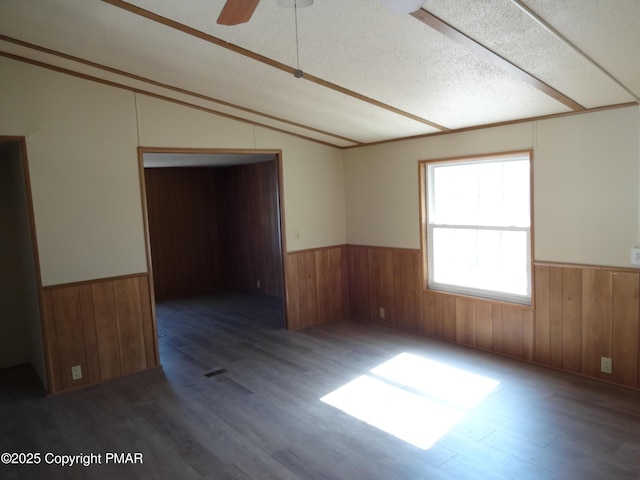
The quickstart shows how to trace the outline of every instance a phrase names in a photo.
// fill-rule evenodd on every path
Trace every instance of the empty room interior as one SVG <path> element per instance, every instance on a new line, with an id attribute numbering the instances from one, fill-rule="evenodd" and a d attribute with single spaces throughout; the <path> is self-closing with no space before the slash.
<path id="1" fill-rule="evenodd" d="M 524 0 L 184 0 L 1 0 L 0 15 L 0 479 L 80 478 L 289 479 L 551 479 L 640 479 L 640 1 Z"/>

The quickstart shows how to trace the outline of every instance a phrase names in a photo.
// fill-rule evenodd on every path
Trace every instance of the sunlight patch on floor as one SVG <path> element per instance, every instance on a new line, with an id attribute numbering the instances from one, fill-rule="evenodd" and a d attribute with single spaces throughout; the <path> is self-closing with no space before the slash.
<path id="1" fill-rule="evenodd" d="M 370 370 L 369 374 L 361 376 L 319 399 L 341 410 L 350 415 L 416 446 L 422 449 L 429 449 L 456 424 L 476 405 L 498 385 L 498 381 L 408 353 L 401 353 L 390 360 Z"/>

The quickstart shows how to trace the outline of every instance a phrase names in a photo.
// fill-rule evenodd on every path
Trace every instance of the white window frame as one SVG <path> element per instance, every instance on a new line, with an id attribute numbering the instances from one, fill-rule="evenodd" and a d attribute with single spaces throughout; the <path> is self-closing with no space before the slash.
<path id="1" fill-rule="evenodd" d="M 533 249 L 532 243 L 533 231 L 533 179 L 532 168 L 533 160 L 532 150 L 461 158 L 427 161 L 421 162 L 421 183 L 423 191 L 421 204 L 422 210 L 422 216 L 423 253 L 425 260 L 425 288 L 431 290 L 528 306 L 532 306 L 533 287 L 532 269 Z M 433 180 L 431 172 L 434 167 L 445 164 L 455 165 L 510 161 L 527 159 L 529 163 L 529 226 L 500 226 L 437 224 L 430 222 L 431 210 L 434 203 L 432 182 Z M 508 292 L 476 288 L 472 287 L 434 282 L 433 267 L 434 263 L 433 232 L 434 228 L 506 231 L 526 231 L 526 245 L 527 251 L 526 272 L 527 282 L 525 295 L 520 295 Z"/>

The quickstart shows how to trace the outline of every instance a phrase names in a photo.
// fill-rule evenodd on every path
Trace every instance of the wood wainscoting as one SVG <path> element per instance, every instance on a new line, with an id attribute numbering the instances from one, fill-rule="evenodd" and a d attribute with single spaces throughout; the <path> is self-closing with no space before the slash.
<path id="1" fill-rule="evenodd" d="M 56 393 L 126 375 L 159 365 L 156 328 L 154 317 L 149 275 L 145 273 L 136 275 L 54 286 L 43 287 L 43 316 L 48 355 L 49 381 L 49 393 Z M 77 380 L 72 379 L 72 366 L 81 366 L 82 378 Z"/>
<path id="2" fill-rule="evenodd" d="M 424 290 L 421 278 L 421 251 L 415 250 L 348 245 L 349 306 L 351 318 L 381 323 L 566 371 L 636 388 L 640 387 L 639 327 L 640 305 L 640 272 L 633 269 L 541 263 L 536 263 L 534 269 L 535 309 L 508 304 Z M 599 370 L 601 357 L 612 358 L 612 374 L 603 373 Z M 380 318 L 380 308 L 384 308 L 384 318 Z"/>
<path id="3" fill-rule="evenodd" d="M 631 387 L 639 387 L 639 297 L 640 273 L 631 269 L 604 268 L 547 264 L 537 264 L 535 268 L 536 308 L 536 321 L 534 358 L 536 362 L 564 370 L 607 380 Z M 601 373 L 600 357 L 612 358 L 612 374 Z"/>
<path id="4" fill-rule="evenodd" d="M 348 303 L 347 258 L 347 248 L 345 245 L 329 247 L 287 253 L 285 270 L 286 280 L 287 329 L 293 330 L 347 317 L 349 313 Z"/>

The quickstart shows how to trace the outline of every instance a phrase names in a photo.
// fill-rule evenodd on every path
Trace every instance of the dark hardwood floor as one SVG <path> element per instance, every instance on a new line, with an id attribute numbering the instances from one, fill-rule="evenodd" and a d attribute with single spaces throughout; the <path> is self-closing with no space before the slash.
<path id="1" fill-rule="evenodd" d="M 162 303 L 157 309 L 162 368 L 48 398 L 43 396 L 29 367 L 0 370 L 0 452 L 32 452 L 65 455 L 102 454 L 102 465 L 64 467 L 57 465 L 0 465 L 1 479 L 371 479 L 640 479 L 640 393 L 376 325 L 338 322 L 294 332 L 283 331 L 281 302 L 272 298 L 225 294 Z M 380 422 L 420 427 L 408 435 L 430 434 L 450 412 L 460 416 L 429 449 L 419 448 L 319 400 L 342 386 L 356 386 L 358 380 L 371 386 L 358 401 L 367 419 L 384 412 L 389 419 Z M 143 464 L 105 464 L 105 452 L 142 453 Z M 492 390 L 473 407 L 470 403 L 481 377 L 494 381 Z M 396 375 L 387 367 L 399 361 L 418 361 L 418 376 L 408 376 L 406 367 Z M 438 385 L 438 391 L 427 392 L 430 385 Z M 440 393 L 454 387 L 449 396 Z"/>

